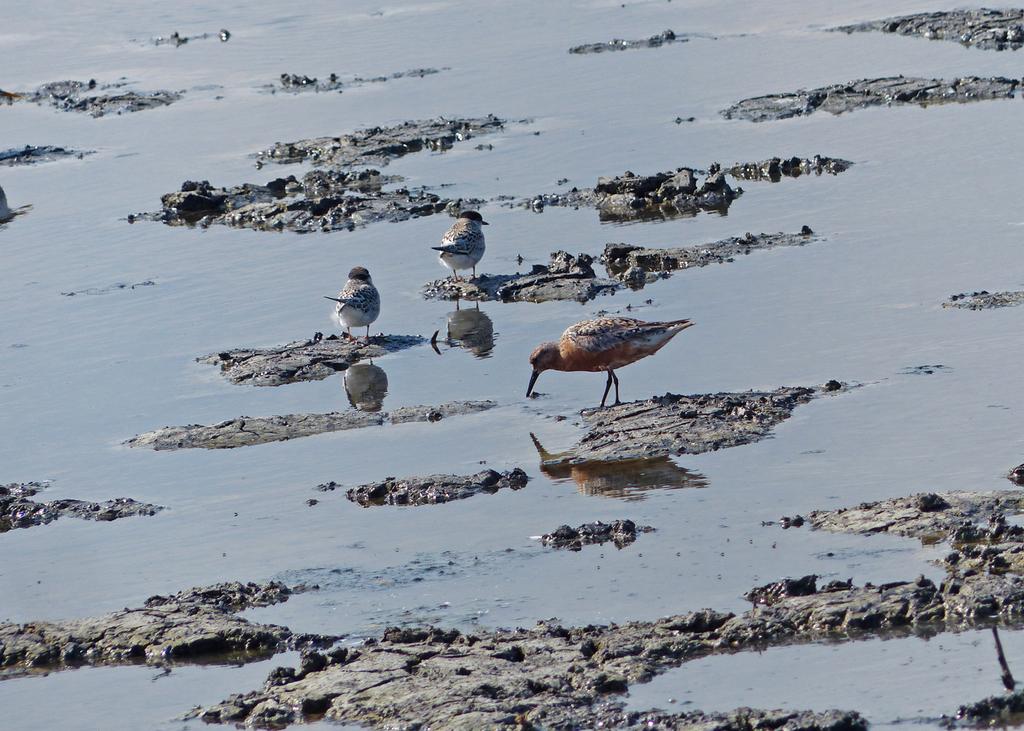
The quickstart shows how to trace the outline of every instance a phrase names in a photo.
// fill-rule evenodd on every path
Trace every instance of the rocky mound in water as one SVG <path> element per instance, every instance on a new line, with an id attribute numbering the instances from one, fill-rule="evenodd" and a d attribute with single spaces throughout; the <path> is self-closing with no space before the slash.
<path id="1" fill-rule="evenodd" d="M 384 480 L 351 488 L 346 493 L 349 500 L 365 507 L 388 505 L 408 506 L 437 504 L 469 498 L 482 493 L 492 494 L 503 488 L 518 490 L 526 486 L 529 478 L 522 469 L 516 468 L 503 474 L 490 469 L 468 476 L 445 474 L 400 478 L 389 477 Z M 324 492 L 334 491 L 342 486 L 333 481 L 320 485 L 317 489 Z"/>
<path id="2" fill-rule="evenodd" d="M 364 77 L 356 76 L 347 80 L 335 73 L 331 73 L 325 78 L 312 77 L 299 74 L 281 73 L 278 83 L 264 86 L 263 90 L 271 94 L 280 92 L 296 94 L 305 92 L 326 93 L 342 93 L 345 88 L 362 86 L 367 84 L 382 83 L 393 80 L 412 77 L 419 78 L 440 73 L 450 69 L 446 67 L 441 69 L 433 68 L 417 68 L 374 77 Z"/>
<path id="3" fill-rule="evenodd" d="M 127 517 L 154 515 L 164 508 L 160 506 L 138 502 L 130 498 L 118 498 L 100 503 L 69 499 L 59 499 L 43 502 L 31 499 L 46 487 L 42 482 L 0 485 L 0 533 L 14 529 L 45 525 L 63 517 L 70 517 L 98 521 L 111 521 Z"/>
<path id="4" fill-rule="evenodd" d="M 584 252 L 574 257 L 563 250 L 551 254 L 549 265 L 534 265 L 528 274 L 501 275 L 482 274 L 472 279 L 455 280 L 449 277 L 433 281 L 423 288 L 423 295 L 428 299 L 446 299 L 451 300 L 466 299 L 474 301 L 539 302 L 564 300 L 589 301 L 601 294 L 612 292 L 621 286 L 614 281 L 597 277 L 592 265 L 594 258 Z"/>
<path id="5" fill-rule="evenodd" d="M 655 220 L 694 216 L 700 211 L 725 211 L 741 191 L 731 189 L 724 173 L 717 164 L 711 166 L 703 183 L 698 184 L 697 171 L 691 168 L 683 167 L 676 170 L 643 176 L 628 171 L 619 176 L 600 178 L 594 188 L 573 188 L 565 193 L 543 194 L 521 201 L 518 205 L 540 211 L 548 206 L 597 208 L 601 221 Z"/>
<path id="6" fill-rule="evenodd" d="M 1024 291 L 1008 291 L 991 293 L 983 290 L 970 293 L 961 293 L 953 295 L 942 304 L 943 308 L 955 308 L 973 310 L 991 309 L 1014 306 L 1024 303 Z"/>
<path id="7" fill-rule="evenodd" d="M 1017 49 L 1024 45 L 1024 9 L 1017 8 L 997 9 L 974 9 L 919 13 L 842 26 L 832 29 L 849 33 L 873 31 L 938 40 L 953 41 L 976 48 L 994 50 Z"/>
<path id="8" fill-rule="evenodd" d="M 777 157 L 758 162 L 736 163 L 726 171 L 735 178 L 750 181 L 768 180 L 772 182 L 779 182 L 784 177 L 796 178 L 802 176 L 827 174 L 836 175 L 849 169 L 854 163 L 846 160 L 817 155 L 812 158 L 803 158 L 795 157 L 784 159 Z"/>
<path id="9" fill-rule="evenodd" d="M 773 427 L 790 417 L 797 406 L 808 402 L 820 391 L 807 387 L 784 387 L 771 391 L 755 391 L 684 396 L 673 394 L 582 412 L 587 432 L 575 447 L 543 462 L 547 466 L 595 461 L 616 461 L 646 459 L 675 455 L 694 454 L 751 443 L 767 437 Z"/>
<path id="10" fill-rule="evenodd" d="M 965 77 L 949 80 L 897 76 L 861 80 L 812 89 L 754 97 L 740 101 L 720 113 L 728 119 L 741 119 L 753 122 L 761 122 L 808 115 L 820 110 L 835 114 L 876 106 L 910 104 L 925 106 L 932 104 L 1012 98 L 1019 83 L 1017 79 L 1001 77 Z"/>
<path id="11" fill-rule="evenodd" d="M 648 38 L 635 40 L 613 39 L 609 41 L 584 44 L 572 47 L 568 51 L 572 54 L 585 54 L 600 53 L 608 51 L 618 51 L 645 48 L 655 48 L 674 43 L 685 43 L 691 39 L 685 35 L 676 34 L 671 28 Z"/>
<path id="12" fill-rule="evenodd" d="M 349 230 L 378 221 L 395 222 L 442 212 L 457 215 L 463 207 L 476 207 L 484 201 L 446 198 L 422 188 L 385 187 L 401 180 L 395 176 L 386 176 L 376 169 L 351 171 L 352 166 L 387 165 L 390 160 L 424 149 L 438 151 L 449 149 L 455 142 L 502 129 L 505 121 L 492 116 L 483 118 L 437 119 L 364 129 L 346 135 L 278 143 L 257 155 L 257 164 L 310 162 L 319 168 L 304 175 L 301 181 L 294 176 L 276 178 L 264 184 L 245 183 L 226 187 L 215 186 L 206 181 L 184 181 L 180 190 L 162 195 L 160 211 L 130 215 L 127 220 L 155 220 L 170 225 L 224 225 L 262 230 L 304 233 Z"/>
<path id="13" fill-rule="evenodd" d="M 109 83 L 99 83 L 95 80 L 83 81 L 61 81 L 44 84 L 31 92 L 20 95 L 21 99 L 41 105 L 49 105 L 61 111 L 85 113 L 95 117 L 101 117 L 110 114 L 119 115 L 167 106 L 181 99 L 184 91 L 136 91 L 124 89 L 130 83 L 125 80 Z"/>
<path id="14" fill-rule="evenodd" d="M 493 408 L 496 404 L 492 401 L 456 401 L 434 406 L 411 406 L 399 408 L 389 413 L 354 411 L 254 417 L 243 416 L 210 425 L 169 426 L 139 435 L 124 442 L 125 446 L 148 448 L 159 451 L 196 448 L 213 449 L 227 449 L 288 440 L 320 434 L 382 425 L 387 423 L 434 422 L 453 416 L 475 413 Z"/>
<path id="15" fill-rule="evenodd" d="M 321 635 L 297 635 L 286 627 L 253 623 L 237 615 L 245 609 L 284 602 L 294 591 L 276 581 L 263 584 L 230 582 L 180 592 L 172 596 L 152 596 L 139 608 L 122 610 L 93 618 L 19 624 L 0 624 L 0 677 L 22 674 L 29 671 L 67 669 L 84 665 L 130 665 L 142 663 L 223 662 L 234 664 L 266 658 L 281 650 L 329 644 L 339 638 Z"/>
<path id="16" fill-rule="evenodd" d="M 79 151 L 56 146 L 47 145 L 39 146 L 26 145 L 22 148 L 14 148 L 0 151 L 0 165 L 13 166 L 29 165 L 57 160 L 69 157 L 74 157 L 81 159 L 86 155 L 93 154 L 93 151 Z"/>
<path id="17" fill-rule="evenodd" d="M 347 368 L 360 360 L 375 358 L 424 343 L 424 339 L 418 336 L 386 335 L 373 337 L 368 341 L 360 338 L 350 339 L 332 335 L 325 338 L 319 333 L 311 339 L 270 348 L 246 348 L 222 351 L 197 358 L 197 362 L 220 366 L 222 374 L 232 383 L 260 386 L 275 386 L 302 381 L 321 380 Z"/>
<path id="18" fill-rule="evenodd" d="M 637 526 L 631 519 L 613 521 L 610 525 L 600 521 L 584 524 L 574 528 L 568 525 L 563 525 L 550 533 L 541 536 L 541 542 L 547 546 L 575 551 L 580 551 L 584 545 L 602 544 L 608 542 L 613 542 L 617 549 L 621 549 L 635 542 L 638 534 L 655 531 L 652 526 Z"/>
<path id="19" fill-rule="evenodd" d="M 741 237 L 732 237 L 714 242 L 685 247 L 665 248 L 642 247 L 619 243 L 607 243 L 601 259 L 609 274 L 634 289 L 639 289 L 673 271 L 731 262 L 738 256 L 744 256 L 756 251 L 781 247 L 802 246 L 820 239 L 805 225 L 799 233 L 761 233 L 756 235 L 748 233 Z"/>

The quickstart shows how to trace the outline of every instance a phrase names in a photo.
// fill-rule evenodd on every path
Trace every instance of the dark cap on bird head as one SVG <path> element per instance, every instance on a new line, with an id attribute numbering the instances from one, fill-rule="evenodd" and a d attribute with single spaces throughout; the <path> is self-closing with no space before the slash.
<path id="1" fill-rule="evenodd" d="M 463 218 L 479 222 L 483 225 L 490 225 L 484 220 L 479 212 L 470 210 L 471 211 L 464 211 L 460 213 L 459 218 Z"/>
<path id="2" fill-rule="evenodd" d="M 347 278 L 352 279 L 366 281 L 370 281 L 370 274 L 366 268 L 359 266 L 351 269 Z"/>

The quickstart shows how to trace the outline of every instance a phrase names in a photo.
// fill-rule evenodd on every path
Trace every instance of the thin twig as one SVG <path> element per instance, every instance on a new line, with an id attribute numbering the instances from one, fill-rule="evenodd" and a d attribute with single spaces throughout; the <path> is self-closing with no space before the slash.
<path id="1" fill-rule="evenodd" d="M 1005 688 L 1009 691 L 1013 691 L 1016 684 L 1007 662 L 1000 639 L 997 628 L 993 626 L 991 629 L 994 637 L 998 661 L 1001 668 L 1001 680 Z"/>

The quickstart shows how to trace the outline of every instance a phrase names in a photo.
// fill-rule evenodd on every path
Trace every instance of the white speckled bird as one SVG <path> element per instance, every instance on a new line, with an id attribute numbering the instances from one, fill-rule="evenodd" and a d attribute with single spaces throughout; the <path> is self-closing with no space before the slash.
<path id="1" fill-rule="evenodd" d="M 442 238 L 442 246 L 431 248 L 440 252 L 439 259 L 442 265 L 452 270 L 454 280 L 459 281 L 458 270 L 472 269 L 472 277 L 476 277 L 475 267 L 483 257 L 485 250 L 485 238 L 481 227 L 488 224 L 477 211 L 463 211 Z"/>
<path id="2" fill-rule="evenodd" d="M 337 303 L 336 315 L 341 325 L 346 328 L 348 336 L 352 338 L 351 327 L 367 327 L 366 337 L 369 341 L 369 327 L 380 315 L 380 297 L 367 269 L 363 267 L 355 267 L 349 272 L 348 280 L 337 297 L 324 297 Z"/>

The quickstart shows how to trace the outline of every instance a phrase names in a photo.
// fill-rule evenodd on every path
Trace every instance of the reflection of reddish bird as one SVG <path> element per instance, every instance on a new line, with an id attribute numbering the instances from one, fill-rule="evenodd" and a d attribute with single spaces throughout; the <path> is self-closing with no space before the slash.
<path id="1" fill-rule="evenodd" d="M 661 322 L 645 322 L 631 318 L 615 317 L 603 317 L 574 324 L 565 330 L 559 341 L 543 343 L 534 350 L 529 359 L 533 370 L 527 393 L 529 397 L 541 372 L 550 369 L 564 371 L 607 371 L 608 377 L 601 403 L 603 408 L 612 384 L 616 385 L 615 404 L 619 404 L 619 382 L 614 370 L 657 352 L 678 333 L 694 324 L 689 320 Z"/>
<path id="2" fill-rule="evenodd" d="M 11 92 L 3 91 L 5 90 L 0 89 L 0 100 L 8 103 L 12 103 L 14 99 L 19 99 L 23 98 L 23 95 Z"/>

